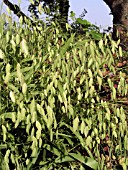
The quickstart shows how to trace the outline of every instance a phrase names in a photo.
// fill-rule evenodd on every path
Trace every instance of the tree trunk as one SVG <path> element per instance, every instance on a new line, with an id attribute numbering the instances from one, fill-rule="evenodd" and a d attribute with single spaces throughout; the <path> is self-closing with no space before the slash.
<path id="1" fill-rule="evenodd" d="M 62 24 L 63 22 L 66 23 L 68 22 L 68 14 L 70 5 L 69 4 L 69 0 L 59 0 L 59 8 L 60 16 L 62 20 Z"/>
<path id="2" fill-rule="evenodd" d="M 121 44 L 123 48 L 124 47 L 127 48 L 128 46 L 128 39 L 127 35 L 128 29 L 128 0 L 104 0 L 104 1 L 109 7 L 112 13 L 113 17 L 113 39 L 116 40 L 118 39 L 117 35 L 117 31 L 118 31 L 120 40 L 121 40 Z"/>

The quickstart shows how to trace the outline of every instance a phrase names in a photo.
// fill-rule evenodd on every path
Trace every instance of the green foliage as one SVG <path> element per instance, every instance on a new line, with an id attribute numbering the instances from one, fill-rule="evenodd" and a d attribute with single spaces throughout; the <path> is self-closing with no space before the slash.
<path id="1" fill-rule="evenodd" d="M 127 107 L 128 87 L 126 74 L 127 68 L 117 67 L 117 60 L 122 52 L 121 47 L 118 51 L 118 44 L 111 39 L 111 36 L 100 37 L 98 42 L 94 41 L 98 39 L 91 36 L 90 29 L 89 34 L 85 34 L 86 38 L 73 33 L 69 34 L 71 28 L 67 25 L 69 31 L 64 33 L 53 23 L 48 27 L 44 25 L 44 27 L 37 26 L 32 28 L 29 25 L 24 27 L 13 24 L 5 29 L 1 25 L 0 34 L 1 39 L 0 44 L 0 117 L 0 141 L 0 153 L 1 169 L 24 169 L 28 170 L 33 169 L 82 169 L 100 169 L 115 168 L 119 165 L 125 170 L 128 164 L 127 153 L 128 148 L 127 139 L 128 135 L 127 128 Z M 86 25 L 86 21 L 80 19 L 76 20 L 82 25 Z M 113 59 L 116 54 L 117 58 Z M 1 18 L 1 23 L 4 21 Z"/>
<path id="2" fill-rule="evenodd" d="M 70 16 L 73 21 L 72 25 L 71 23 L 72 29 L 72 31 L 78 34 L 78 36 L 82 35 L 81 37 L 85 36 L 89 36 L 87 37 L 95 40 L 98 41 L 103 38 L 102 32 L 101 34 L 100 31 L 99 27 L 95 26 L 97 25 L 92 24 L 88 21 L 82 18 L 83 17 L 77 18 L 75 18 L 75 15 L 72 11 L 70 15 Z"/>

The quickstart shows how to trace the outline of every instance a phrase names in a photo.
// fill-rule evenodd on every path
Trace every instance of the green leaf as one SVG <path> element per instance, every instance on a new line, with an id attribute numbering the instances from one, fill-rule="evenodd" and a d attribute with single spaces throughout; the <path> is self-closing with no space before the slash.
<path id="1" fill-rule="evenodd" d="M 19 93 L 19 91 L 17 87 L 16 87 L 12 84 L 9 83 L 7 84 L 10 89 L 18 93 Z"/>
<path id="2" fill-rule="evenodd" d="M 64 157 L 60 157 L 56 159 L 55 158 L 55 163 L 57 163 L 70 162 L 75 161 L 74 158 L 70 157 L 72 156 L 66 155 Z"/>
<path id="3" fill-rule="evenodd" d="M 93 158 L 82 156 L 78 151 L 77 155 L 76 153 L 69 153 L 70 156 L 79 161 L 87 166 L 88 166 L 93 169 L 96 170 L 98 165 L 98 164 Z"/>
<path id="4" fill-rule="evenodd" d="M 76 21 L 82 25 L 86 25 L 91 26 L 92 25 L 89 21 L 81 19 L 82 18 L 77 18 L 77 20 Z"/>
<path id="5" fill-rule="evenodd" d="M 64 43 L 66 44 L 60 48 L 60 55 L 63 56 L 63 54 L 67 52 L 70 46 L 70 45 L 73 41 L 75 34 L 73 35 L 72 33 L 71 37 L 67 40 L 68 41 Z"/>
<path id="6" fill-rule="evenodd" d="M 84 139 L 83 138 L 80 134 L 80 133 L 76 131 L 75 133 L 73 129 L 73 128 L 67 124 L 63 122 L 61 122 L 61 125 L 64 125 L 72 131 L 79 140 L 82 147 L 84 147 L 88 153 L 91 158 L 93 158 L 93 156 L 86 144 Z"/>
<path id="7" fill-rule="evenodd" d="M 93 36 L 91 37 L 94 38 L 96 40 L 100 40 L 102 38 L 102 34 L 98 32 L 92 31 L 89 33 Z"/>
<path id="8" fill-rule="evenodd" d="M 43 147 L 57 156 L 60 157 L 61 153 L 58 149 L 53 146 L 52 146 L 48 144 L 44 144 L 44 146 Z"/>
<path id="9" fill-rule="evenodd" d="M 87 157 L 83 156 L 78 152 L 79 153 L 70 153 L 67 155 L 61 156 L 63 157 L 58 157 L 55 161 L 56 163 L 71 162 L 75 161 L 76 163 L 76 159 L 79 163 L 80 162 L 89 167 L 95 170 L 97 169 L 98 163 L 92 158 Z"/>

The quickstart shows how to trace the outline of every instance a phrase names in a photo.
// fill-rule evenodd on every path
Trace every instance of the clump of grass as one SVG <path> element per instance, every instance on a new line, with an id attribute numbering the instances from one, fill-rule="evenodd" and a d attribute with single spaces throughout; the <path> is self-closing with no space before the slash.
<path id="1" fill-rule="evenodd" d="M 127 66 L 127 51 L 125 54 L 119 46 L 119 42 L 114 42 L 110 36 L 101 36 L 99 40 L 93 39 L 91 34 L 86 34 L 86 38 L 77 35 L 73 32 L 69 33 L 70 31 L 63 33 L 54 23 L 50 26 L 41 27 L 37 26 L 30 28 L 30 25 L 22 27 L 20 22 L 20 26 L 13 24 L 5 29 L 4 24 L 0 27 L 0 58 L 1 65 L 0 80 L 0 106 L 1 104 L 0 116 L 1 132 L 0 137 L 1 141 L 0 148 L 1 168 L 12 169 L 16 168 L 23 169 L 83 169 L 87 168 L 98 169 L 112 169 L 120 167 L 127 170 L 127 139 L 128 135 L 127 128 L 127 101 L 128 97 Z M 1 18 L 1 23 L 4 21 Z"/>

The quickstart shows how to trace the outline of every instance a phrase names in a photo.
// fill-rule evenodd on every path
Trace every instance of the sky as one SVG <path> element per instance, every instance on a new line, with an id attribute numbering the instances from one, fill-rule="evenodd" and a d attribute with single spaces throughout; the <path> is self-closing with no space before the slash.
<path id="1" fill-rule="evenodd" d="M 70 4 L 70 11 L 76 12 L 75 13 L 77 18 L 78 17 L 79 17 L 86 8 L 87 13 L 84 18 L 85 19 L 91 22 L 91 23 L 101 27 L 101 29 L 104 29 L 108 27 L 108 26 L 112 26 L 112 15 L 109 15 L 110 11 L 110 10 L 107 5 L 102 1 L 104 0 L 69 0 Z M 27 13 L 28 3 L 29 5 L 28 0 L 10 0 L 10 2 L 17 4 L 18 4 L 18 1 L 21 1 L 21 9 L 26 13 Z M 4 4 L 3 6 L 3 10 L 5 13 L 6 9 L 6 7 Z M 15 18 L 17 18 L 14 15 L 12 16 Z M 2 0 L 0 0 L 0 3 L 2 3 Z"/>

